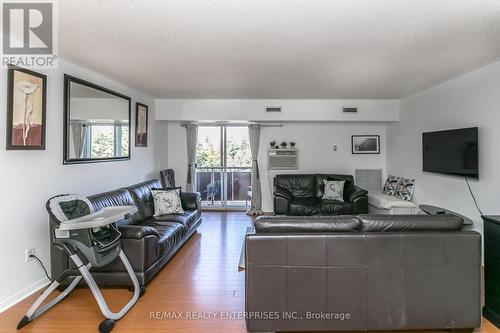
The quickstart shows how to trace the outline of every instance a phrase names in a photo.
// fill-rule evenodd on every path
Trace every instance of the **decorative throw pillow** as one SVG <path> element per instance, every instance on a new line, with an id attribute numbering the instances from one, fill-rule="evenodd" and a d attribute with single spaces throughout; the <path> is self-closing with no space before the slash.
<path id="1" fill-rule="evenodd" d="M 184 212 L 181 202 L 179 189 L 175 189 L 173 190 L 151 190 L 152 194 L 154 203 L 154 216 L 158 216 L 170 214 L 183 214 Z"/>
<path id="2" fill-rule="evenodd" d="M 415 179 L 409 179 L 401 177 L 400 178 L 397 187 L 395 196 L 403 200 L 410 202 L 412 199 L 414 193 L 415 185 Z"/>
<path id="3" fill-rule="evenodd" d="M 383 187 L 383 188 L 382 192 L 387 195 L 395 196 L 397 191 L 398 186 L 400 179 L 400 177 L 389 175 Z"/>
<path id="4" fill-rule="evenodd" d="M 330 181 L 342 181 L 346 182 L 344 184 L 343 193 L 344 197 L 344 201 L 346 201 L 346 195 L 351 184 L 351 181 L 349 180 L 344 180 L 339 178 L 333 177 L 327 177 L 327 180 Z"/>
<path id="5" fill-rule="evenodd" d="M 161 188 L 153 188 L 152 190 L 169 191 L 173 190 L 177 190 L 179 191 L 179 195 L 182 199 L 182 187 L 165 187 Z"/>
<path id="6" fill-rule="evenodd" d="M 344 202 L 343 195 L 344 191 L 344 187 L 345 181 L 334 181 L 324 180 L 324 193 L 322 199 L 325 200 L 337 200 L 343 202 Z"/>

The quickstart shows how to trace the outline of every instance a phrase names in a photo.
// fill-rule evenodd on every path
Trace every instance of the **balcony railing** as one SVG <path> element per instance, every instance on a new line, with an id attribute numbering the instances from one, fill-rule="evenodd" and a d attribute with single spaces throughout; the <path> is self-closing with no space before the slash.
<path id="1" fill-rule="evenodd" d="M 250 189 L 251 181 L 251 168 L 247 167 L 226 167 L 226 178 L 223 182 L 224 168 L 220 167 L 198 167 L 196 174 L 196 185 L 197 191 L 201 193 L 202 197 L 202 205 L 206 207 L 211 207 L 224 206 L 224 197 L 227 201 L 227 206 L 236 207 L 245 207 L 249 206 L 251 195 Z M 225 196 L 223 195 L 224 191 L 224 183 L 227 183 L 226 190 L 227 192 Z"/>

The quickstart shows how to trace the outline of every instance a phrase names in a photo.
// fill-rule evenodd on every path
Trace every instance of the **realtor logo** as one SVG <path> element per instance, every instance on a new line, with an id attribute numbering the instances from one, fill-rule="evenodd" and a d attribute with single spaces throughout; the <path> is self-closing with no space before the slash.
<path id="1" fill-rule="evenodd" d="M 55 53 L 56 47 L 55 38 L 56 34 L 54 14 L 54 3 L 51 1 L 29 2 L 21 2 L 2 2 L 2 67 L 9 65 L 13 65 L 26 68 L 30 67 L 35 68 L 55 68 L 57 57 Z"/>

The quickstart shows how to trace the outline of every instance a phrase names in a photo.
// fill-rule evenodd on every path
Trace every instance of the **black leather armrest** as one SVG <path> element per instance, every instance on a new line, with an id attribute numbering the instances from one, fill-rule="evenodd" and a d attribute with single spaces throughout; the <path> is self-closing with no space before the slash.
<path id="1" fill-rule="evenodd" d="M 292 200 L 292 194 L 286 189 L 282 187 L 277 186 L 274 193 L 275 196 L 284 198 L 290 201 Z"/>
<path id="2" fill-rule="evenodd" d="M 291 193 L 286 189 L 280 186 L 276 186 L 274 194 L 274 213 L 277 214 L 283 214 L 285 215 L 289 213 L 290 203 L 292 201 L 293 197 Z"/>
<path id="3" fill-rule="evenodd" d="M 348 194 L 348 201 L 351 202 L 352 202 L 361 197 L 367 196 L 368 192 L 360 187 L 354 186 L 354 190 L 353 190 L 349 193 Z"/>
<path id="4" fill-rule="evenodd" d="M 159 233 L 158 232 L 155 228 L 147 226 L 129 225 L 119 225 L 118 228 L 121 233 L 122 237 L 122 238 L 131 239 L 141 239 L 147 236 L 153 235 L 154 236 L 159 237 Z"/>
<path id="5" fill-rule="evenodd" d="M 256 233 L 314 233 L 337 232 L 358 232 L 361 228 L 361 222 L 359 218 L 348 215 L 342 215 L 340 216 L 316 216 L 312 217 L 282 216 L 264 216 L 257 218 L 254 224 Z"/>
<path id="6" fill-rule="evenodd" d="M 184 210 L 200 210 L 201 208 L 201 194 L 198 192 L 181 192 L 181 199 L 182 205 Z"/>

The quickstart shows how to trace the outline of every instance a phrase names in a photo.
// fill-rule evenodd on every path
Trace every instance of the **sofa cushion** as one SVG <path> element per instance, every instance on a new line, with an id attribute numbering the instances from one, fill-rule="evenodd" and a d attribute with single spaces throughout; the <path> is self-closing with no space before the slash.
<path id="1" fill-rule="evenodd" d="M 463 225 L 463 218 L 452 215 L 359 215 L 362 225 L 361 230 L 364 232 L 391 232 L 414 231 L 460 231 Z"/>
<path id="2" fill-rule="evenodd" d="M 161 256 L 169 251 L 179 243 L 182 239 L 185 234 L 185 230 L 182 224 L 174 222 L 156 221 L 151 218 L 140 223 L 141 226 L 146 226 L 151 227 L 157 230 L 159 239 L 159 256 Z"/>
<path id="3" fill-rule="evenodd" d="M 320 213 L 323 215 L 354 215 L 354 204 L 351 202 L 343 202 L 335 200 L 321 200 L 320 205 Z"/>
<path id="4" fill-rule="evenodd" d="M 154 210 L 153 198 L 151 191 L 154 188 L 159 188 L 162 186 L 158 180 L 151 180 L 139 184 L 133 185 L 127 188 L 129 190 L 134 202 L 138 209 L 137 218 L 139 222 L 147 219 L 153 216 Z"/>
<path id="5" fill-rule="evenodd" d="M 346 181 L 340 180 L 324 180 L 324 193 L 322 197 L 323 200 L 335 200 L 339 201 L 344 202 L 344 188 Z"/>
<path id="6" fill-rule="evenodd" d="M 316 188 L 315 176 L 311 174 L 305 175 L 301 175 L 291 174 L 289 175 L 277 175 L 274 179 L 274 184 L 276 188 L 283 188 L 289 191 L 294 198 L 311 198 L 315 196 Z"/>
<path id="7" fill-rule="evenodd" d="M 159 239 L 159 235 L 156 229 L 152 227 L 148 226 L 138 225 L 120 225 L 119 230 L 121 234 L 121 238 L 124 239 L 133 239 L 140 240 L 145 237 L 150 236 L 157 236 Z"/>
<path id="8" fill-rule="evenodd" d="M 412 199 L 414 194 L 415 188 L 415 179 L 410 179 L 401 177 L 397 186 L 396 193 L 396 197 L 397 197 L 405 201 L 410 202 Z"/>
<path id="9" fill-rule="evenodd" d="M 290 215 L 305 216 L 317 214 L 320 212 L 320 199 L 314 198 L 294 198 L 290 204 Z"/>
<path id="10" fill-rule="evenodd" d="M 356 232 L 360 230 L 361 226 L 361 222 L 359 218 L 352 216 L 314 216 L 305 218 L 293 216 L 264 216 L 257 219 L 255 223 L 255 229 L 257 233 L 292 233 L 337 232 Z"/>
<path id="11" fill-rule="evenodd" d="M 335 180 L 333 181 L 337 181 L 341 180 L 344 181 L 343 196 L 343 200 L 346 201 L 350 201 L 349 198 L 349 193 L 353 192 L 353 191 L 355 187 L 351 181 L 346 179 L 342 179 L 333 177 L 328 177 L 329 182 L 330 181 Z"/>
<path id="12" fill-rule="evenodd" d="M 182 205 L 180 197 L 180 189 L 164 190 L 157 190 L 153 189 L 152 193 L 154 205 L 154 217 L 170 214 L 181 214 L 185 211 L 182 209 Z"/>
<path id="13" fill-rule="evenodd" d="M 370 192 L 368 195 L 368 201 L 371 206 L 381 209 L 404 208 L 414 208 L 417 206 L 411 202 L 405 201 L 394 196 L 388 195 L 381 192 Z"/>
<path id="14" fill-rule="evenodd" d="M 390 196 L 395 196 L 396 194 L 397 187 L 399 183 L 400 177 L 389 175 L 387 178 L 382 190 L 383 193 Z"/>
<path id="15" fill-rule="evenodd" d="M 184 211 L 184 214 L 171 214 L 154 217 L 155 222 L 175 222 L 181 224 L 184 228 L 187 233 L 194 225 L 195 225 L 201 214 L 199 211 Z"/>
<path id="16" fill-rule="evenodd" d="M 135 205 L 135 204 L 130 193 L 127 189 L 120 189 L 111 191 L 98 194 L 87 197 L 92 204 L 94 211 L 98 211 L 106 207 L 115 206 L 120 206 Z M 118 224 L 124 225 L 133 224 L 137 221 L 138 213 L 135 213 L 129 218 L 119 221 Z"/>
<path id="17" fill-rule="evenodd" d="M 342 180 L 346 181 L 344 189 L 344 195 L 351 191 L 354 186 L 354 180 L 353 176 L 349 175 L 335 174 L 315 174 L 315 197 L 322 198 L 324 191 L 324 180 Z M 344 196 L 344 201 L 346 201 L 346 196 Z"/>

